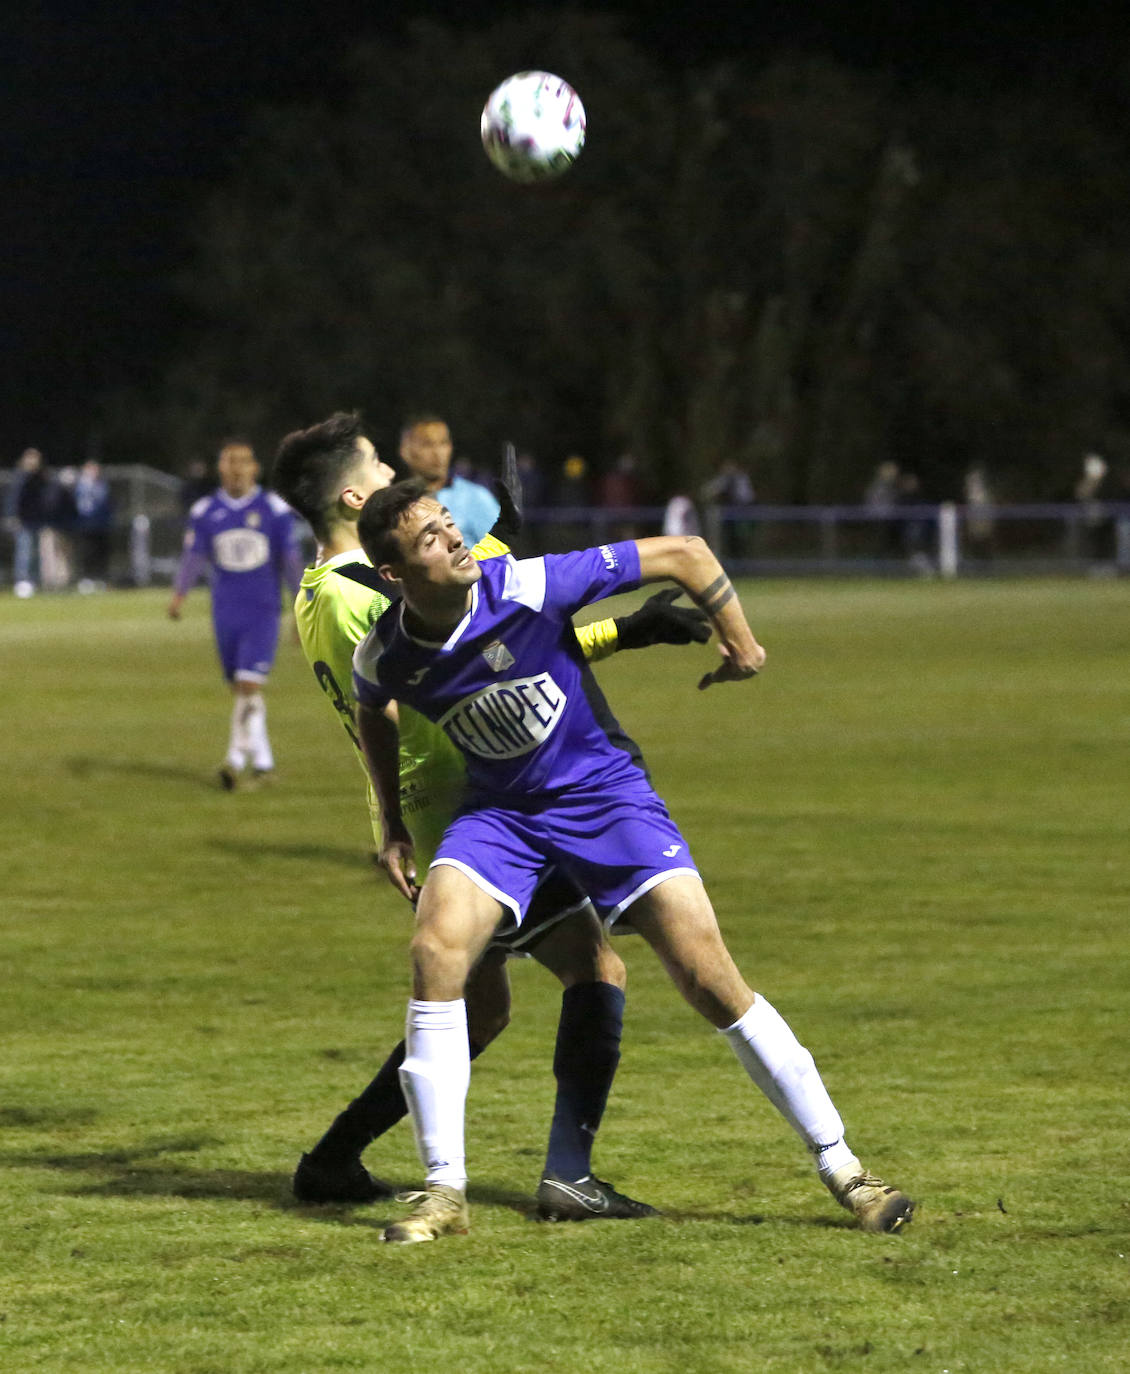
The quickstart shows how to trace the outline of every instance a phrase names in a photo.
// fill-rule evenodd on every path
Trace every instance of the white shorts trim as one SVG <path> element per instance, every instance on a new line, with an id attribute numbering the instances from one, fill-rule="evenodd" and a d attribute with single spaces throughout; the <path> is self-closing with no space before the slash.
<path id="1" fill-rule="evenodd" d="M 232 677 L 232 681 L 241 681 L 259 684 L 265 683 L 268 679 L 269 674 L 257 672 L 253 670 L 236 670 Z"/>
<path id="2" fill-rule="evenodd" d="M 450 866 L 461 872 L 467 877 L 481 890 L 491 896 L 503 906 L 512 912 L 516 928 L 522 924 L 522 914 L 518 903 L 513 897 L 503 892 L 488 881 L 481 875 L 461 861 L 453 858 L 440 857 L 433 860 L 428 870 L 440 866 Z"/>
<path id="3" fill-rule="evenodd" d="M 651 890 L 671 878 L 682 875 L 691 875 L 701 880 L 701 876 L 696 869 L 689 867 L 678 867 L 651 876 L 607 914 L 604 921 L 607 926 L 613 925 L 624 912 L 637 900 Z"/>

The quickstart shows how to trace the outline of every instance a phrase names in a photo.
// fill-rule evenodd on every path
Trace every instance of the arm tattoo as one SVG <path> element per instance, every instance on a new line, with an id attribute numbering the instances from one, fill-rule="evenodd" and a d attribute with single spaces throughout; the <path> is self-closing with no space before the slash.
<path id="1" fill-rule="evenodd" d="M 713 616 L 737 594 L 724 571 L 702 592 L 692 594 L 692 598 L 708 615 Z"/>

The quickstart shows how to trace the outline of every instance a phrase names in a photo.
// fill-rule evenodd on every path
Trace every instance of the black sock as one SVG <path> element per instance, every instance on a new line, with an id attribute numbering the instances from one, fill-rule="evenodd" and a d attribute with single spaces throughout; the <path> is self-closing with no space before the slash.
<path id="1" fill-rule="evenodd" d="M 336 1118 L 329 1129 L 309 1153 L 315 1163 L 325 1166 L 345 1165 L 360 1157 L 365 1148 L 407 1114 L 407 1105 L 401 1088 L 398 1071 L 405 1057 L 405 1041 L 400 1041 L 367 1087 Z M 471 1059 L 477 1058 L 482 1048 L 472 1041 L 469 1046 Z"/>
<path id="2" fill-rule="evenodd" d="M 564 991 L 554 1059 L 554 1071 L 558 1087 L 546 1161 L 546 1171 L 572 1181 L 590 1174 L 592 1148 L 619 1060 L 625 995 L 622 990 L 608 983 L 598 982 L 574 985 Z"/>

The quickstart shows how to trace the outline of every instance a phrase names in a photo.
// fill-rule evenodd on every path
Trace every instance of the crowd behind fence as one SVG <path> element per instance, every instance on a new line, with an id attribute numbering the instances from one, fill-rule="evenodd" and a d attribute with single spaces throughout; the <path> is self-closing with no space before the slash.
<path id="1" fill-rule="evenodd" d="M 810 575 L 973 576 L 1041 574 L 1130 575 L 1130 503 L 1111 503 L 1081 507 L 1074 503 L 1029 503 L 970 509 L 955 503 L 919 504 L 881 513 L 865 505 L 759 505 L 711 507 L 701 512 L 701 531 L 732 573 L 750 575 Z M 555 551 L 663 532 L 666 508 L 645 506 L 622 508 L 542 508 L 526 511 L 522 551 Z"/>
<path id="2" fill-rule="evenodd" d="M 1130 575 L 1130 503 L 1066 503 L 1011 504 L 972 508 L 953 503 L 908 505 L 882 512 L 865 505 L 735 505 L 698 507 L 698 526 L 733 574 L 772 576 L 985 576 L 1053 574 Z M 111 487 L 113 515 L 109 582 L 119 587 L 170 583 L 180 557 L 186 512 L 182 480 L 152 467 L 107 465 L 101 470 Z M 516 548 L 519 553 L 554 552 L 622 539 L 659 534 L 669 527 L 669 507 L 544 506 L 527 509 Z M 60 589 L 72 585 L 65 535 L 55 540 L 44 564 L 44 587 Z M 0 541 L 0 587 L 12 584 L 12 540 L 10 531 Z M 10 473 L 0 471 L 0 502 Z M 314 545 L 307 530 L 306 541 L 311 555 Z"/>

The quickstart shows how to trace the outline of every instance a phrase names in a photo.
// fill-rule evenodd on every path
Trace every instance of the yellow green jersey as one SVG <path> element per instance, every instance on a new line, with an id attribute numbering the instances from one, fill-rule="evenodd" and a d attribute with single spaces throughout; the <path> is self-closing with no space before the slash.
<path id="1" fill-rule="evenodd" d="M 294 607 L 302 648 L 318 682 L 349 737 L 366 778 L 373 832 L 379 846 L 381 839 L 377 801 L 369 779 L 356 728 L 356 700 L 353 689 L 352 652 L 390 602 L 387 598 L 337 571 L 348 564 L 369 563 L 362 552 L 356 549 L 305 569 Z M 446 826 L 462 793 L 464 774 L 463 760 L 442 730 L 408 708 L 399 708 L 401 802 L 406 822 L 413 832 L 421 867 Z M 433 811 L 438 829 L 433 837 L 430 833 L 435 826 L 424 817 Z"/>

